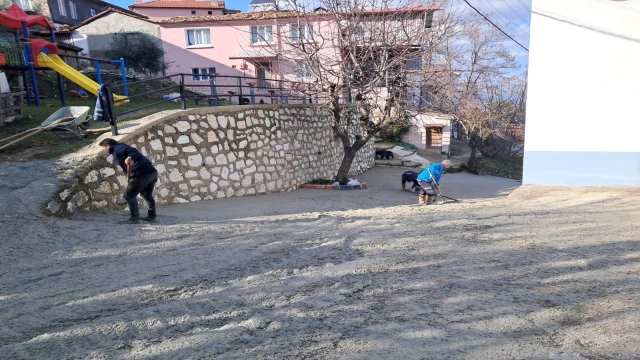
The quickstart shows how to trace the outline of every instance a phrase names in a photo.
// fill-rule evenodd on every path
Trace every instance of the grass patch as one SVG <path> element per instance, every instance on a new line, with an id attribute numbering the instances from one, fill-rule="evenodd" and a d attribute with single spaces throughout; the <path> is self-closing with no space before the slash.
<path id="1" fill-rule="evenodd" d="M 522 180 L 523 164 L 523 157 L 492 157 L 494 158 L 484 157 L 480 163 L 478 171 L 480 175 L 489 175 L 502 177 L 511 179 Z"/>
<path id="2" fill-rule="evenodd" d="M 65 154 L 73 152 L 90 143 L 90 139 L 80 139 L 74 138 L 62 139 L 49 131 L 42 131 L 1 151 L 0 152 L 0 160 L 5 161 L 24 161 L 36 159 L 52 159 L 57 158 Z M 0 140 L 9 137 L 28 129 L 40 127 L 42 122 L 61 107 L 58 99 L 41 99 L 41 107 L 29 106 L 24 109 L 23 117 L 5 125 L 0 128 Z M 90 104 L 89 99 L 67 99 L 67 106 L 91 106 L 90 114 L 93 108 Z M 47 104 L 54 104 L 54 107 L 46 107 Z"/>

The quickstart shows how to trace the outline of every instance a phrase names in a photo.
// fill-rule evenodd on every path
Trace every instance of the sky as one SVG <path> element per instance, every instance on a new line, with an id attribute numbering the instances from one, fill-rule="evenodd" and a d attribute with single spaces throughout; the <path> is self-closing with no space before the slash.
<path id="1" fill-rule="evenodd" d="M 531 14 L 531 4 L 532 0 L 466 0 L 472 5 L 480 11 L 503 30 L 518 42 L 528 49 L 529 45 L 529 34 Z M 528 52 L 507 37 L 505 35 L 505 44 L 510 51 L 517 55 L 517 61 L 525 67 L 528 63 Z M 226 8 L 241 10 L 242 12 L 251 10 L 248 5 L 251 0 L 225 0 Z M 471 13 L 476 14 L 463 0 L 450 0 L 452 6 L 461 8 Z M 127 9 L 136 0 L 107 0 L 107 1 Z"/>
<path id="2" fill-rule="evenodd" d="M 516 41 L 528 49 L 529 47 L 529 38 L 531 14 L 531 6 L 532 0 L 466 0 Z M 528 52 L 521 47 L 512 40 L 505 36 L 504 38 L 506 47 L 517 56 L 518 62 L 524 66 L 528 66 Z M 475 14 L 478 14 L 472 9 L 462 0 L 451 0 L 452 6 L 461 8 L 465 11 Z"/>

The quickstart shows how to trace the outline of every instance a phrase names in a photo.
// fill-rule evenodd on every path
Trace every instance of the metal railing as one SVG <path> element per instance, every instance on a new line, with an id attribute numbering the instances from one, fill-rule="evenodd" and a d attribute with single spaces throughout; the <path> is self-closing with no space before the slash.
<path id="1" fill-rule="evenodd" d="M 318 98 L 308 95 L 314 92 L 313 85 L 306 83 L 248 77 L 222 75 L 216 74 L 176 74 L 167 76 L 115 85 L 108 87 L 109 104 L 107 110 L 113 119 L 112 134 L 117 135 L 118 127 L 133 123 L 140 118 L 164 110 L 170 110 L 214 106 L 261 104 L 309 104 L 318 102 Z M 129 96 L 124 99 L 113 95 L 123 95 L 125 85 L 128 89 Z"/>

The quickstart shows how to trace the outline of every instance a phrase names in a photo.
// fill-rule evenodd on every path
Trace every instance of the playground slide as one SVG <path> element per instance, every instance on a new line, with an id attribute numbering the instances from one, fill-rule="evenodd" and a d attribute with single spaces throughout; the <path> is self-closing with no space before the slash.
<path id="1" fill-rule="evenodd" d="M 59 73 L 69 80 L 80 86 L 92 94 L 97 96 L 100 85 L 65 63 L 59 56 L 54 54 L 50 55 L 41 52 L 38 55 L 38 64 L 52 69 Z M 114 100 L 125 99 L 127 97 L 113 94 Z M 115 102 L 115 106 L 124 106 L 128 101 Z"/>

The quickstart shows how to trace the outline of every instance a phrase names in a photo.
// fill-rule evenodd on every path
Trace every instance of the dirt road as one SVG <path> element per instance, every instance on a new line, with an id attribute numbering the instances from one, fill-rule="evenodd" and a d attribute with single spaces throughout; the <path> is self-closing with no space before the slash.
<path id="1" fill-rule="evenodd" d="M 55 185 L 53 163 L 0 164 L 0 219 L 3 225 L 0 246 L 0 359 L 120 358 L 125 359 L 215 358 L 220 359 L 458 359 L 640 359 L 640 221 L 639 190 L 627 189 L 607 190 L 525 187 L 506 197 L 519 184 L 513 180 L 457 174 L 443 176 L 443 189 L 448 196 L 466 199 L 463 203 L 424 207 L 413 206 L 417 197 L 399 190 L 401 169 L 377 168 L 359 178 L 369 182 L 370 190 L 344 192 L 312 190 L 162 207 L 158 225 L 115 225 L 125 214 L 89 214 L 66 219 L 43 218 L 36 209 Z"/>

